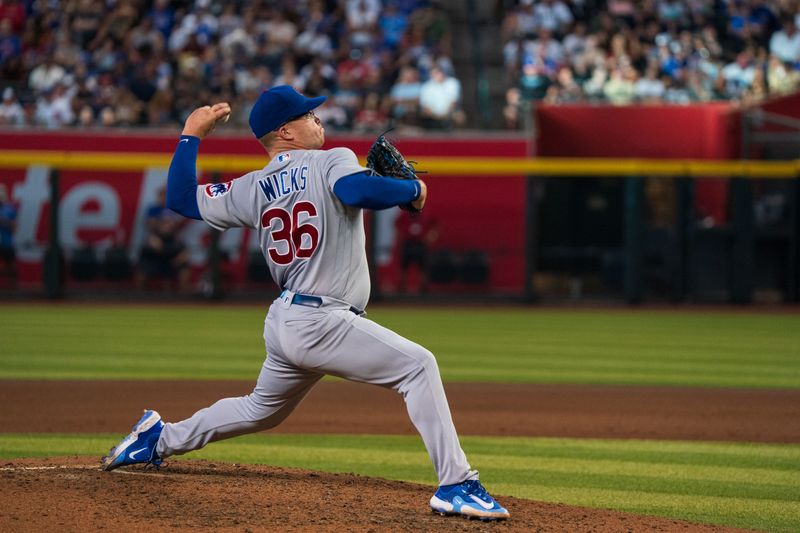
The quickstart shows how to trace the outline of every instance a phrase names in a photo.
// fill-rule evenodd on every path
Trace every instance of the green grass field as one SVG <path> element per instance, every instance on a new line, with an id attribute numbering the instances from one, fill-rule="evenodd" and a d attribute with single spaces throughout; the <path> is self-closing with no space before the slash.
<path id="1" fill-rule="evenodd" d="M 369 317 L 430 348 L 437 355 L 445 381 L 611 384 L 771 388 L 800 388 L 800 316 L 713 312 L 517 310 L 415 309 L 375 308 Z M 495 494 L 613 509 L 772 531 L 800 531 L 800 445 L 566 439 L 464 437 L 463 445 L 474 466 L 484 470 L 487 485 Z M 99 379 L 254 379 L 263 360 L 263 307 L 209 306 L 62 306 L 0 305 L 0 378 Z M 430 484 L 436 483 L 420 438 L 396 436 L 267 435 L 248 436 L 213 444 L 189 457 L 355 473 Z M 120 435 L 30 435 L 0 434 L 0 459 L 37 456 L 86 455 L 88 464 L 114 444 Z"/>
<path id="2" fill-rule="evenodd" d="M 634 311 L 557 311 L 496 309 L 480 310 L 371 308 L 369 317 L 429 348 L 437 356 L 444 381 L 663 385 L 765 388 L 800 388 L 800 315 Z M 263 333 L 264 307 L 92 306 L 32 306 L 14 305 L 0 307 L 0 378 L 105 379 L 254 379 L 264 359 Z"/>

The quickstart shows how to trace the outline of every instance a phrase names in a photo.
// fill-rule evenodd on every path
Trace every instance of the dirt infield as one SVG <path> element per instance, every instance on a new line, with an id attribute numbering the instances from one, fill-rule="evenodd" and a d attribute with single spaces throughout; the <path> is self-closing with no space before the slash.
<path id="1" fill-rule="evenodd" d="M 700 440 L 800 443 L 800 390 L 756 390 L 647 387 L 454 383 L 445 385 L 458 433 L 465 435 L 536 436 Z M 102 432 L 119 433 L 125 430 L 145 407 L 157 409 L 166 420 L 180 420 L 221 398 L 248 394 L 253 382 L 129 381 L 0 381 L 0 426 L 4 432 Z M 287 420 L 273 432 L 296 433 L 415 434 L 399 394 L 378 387 L 337 381 L 319 383 Z"/>
<path id="2" fill-rule="evenodd" d="M 681 531 L 714 532 L 736 530 L 659 518 L 645 517 L 616 512 L 529 501 L 508 497 L 501 499 L 513 516 L 508 522 L 486 523 L 432 514 L 427 506 L 431 491 L 429 487 L 345 474 L 313 473 L 294 469 L 181 461 L 159 471 L 135 469 L 101 472 L 83 458 L 58 458 L 45 461 L 16 461 L 0 466 L 0 530 L 20 532 L 59 531 L 162 531 L 289 531 L 372 532 L 385 531 L 548 532 L 576 532 Z"/>
<path id="3" fill-rule="evenodd" d="M 262 466 L 221 464 L 178 460 L 159 472 L 131 468 L 109 473 L 97 471 L 97 463 L 80 457 L 9 461 L 0 466 L 0 531 L 70 531 L 168 529 L 179 531 L 459 531 L 734 531 L 727 528 L 502 497 L 513 518 L 505 523 L 483 523 L 431 514 L 427 506 L 431 491 L 429 487 L 342 474 L 338 475 Z M 800 391 L 574 386 L 447 384 L 447 393 L 460 434 L 717 440 L 800 443 Z M 222 397 L 248 394 L 251 382 L 152 382 L 0 381 L 0 427 L 6 432 L 124 433 L 144 406 L 158 409 L 167 420 L 181 419 Z M 341 382 L 321 382 L 286 422 L 274 431 L 294 433 L 347 433 L 414 434 L 400 396 L 380 388 Z"/>

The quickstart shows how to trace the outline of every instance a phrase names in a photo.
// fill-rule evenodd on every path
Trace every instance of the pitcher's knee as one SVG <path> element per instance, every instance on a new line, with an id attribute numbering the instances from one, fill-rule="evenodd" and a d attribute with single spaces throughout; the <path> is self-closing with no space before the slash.
<path id="1" fill-rule="evenodd" d="M 434 374 L 438 377 L 439 372 L 437 360 L 432 352 L 424 348 L 420 347 L 419 353 L 417 355 L 416 360 L 420 371 L 429 375 Z"/>
<path id="2" fill-rule="evenodd" d="M 436 359 L 432 352 L 419 346 L 419 351 L 415 353 L 414 359 L 415 364 L 407 368 L 407 372 L 402 380 L 395 389 L 408 401 L 408 395 L 414 394 L 414 391 L 426 391 L 432 388 L 438 389 L 442 387 L 438 366 Z"/>
<path id="3" fill-rule="evenodd" d="M 428 366 L 430 365 L 438 367 L 437 361 L 433 353 L 428 350 L 423 348 L 423 352 L 422 361 L 424 365 Z"/>
<path id="4" fill-rule="evenodd" d="M 243 409 L 247 418 L 253 422 L 260 423 L 268 419 L 274 414 L 277 409 L 273 402 L 270 402 L 268 398 L 254 392 L 244 397 L 245 401 L 243 405 Z"/>

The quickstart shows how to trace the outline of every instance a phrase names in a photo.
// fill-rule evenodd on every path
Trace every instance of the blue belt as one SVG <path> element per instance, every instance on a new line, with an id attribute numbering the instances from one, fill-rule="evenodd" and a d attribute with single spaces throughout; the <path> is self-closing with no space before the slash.
<path id="1" fill-rule="evenodd" d="M 294 305 L 298 305 L 316 308 L 323 306 L 323 301 L 321 297 L 312 295 L 307 295 L 298 293 L 294 293 L 291 303 Z M 363 311 L 353 306 L 349 306 L 349 311 L 357 315 L 363 314 Z M 281 294 L 282 297 L 286 292 L 285 290 Z"/>

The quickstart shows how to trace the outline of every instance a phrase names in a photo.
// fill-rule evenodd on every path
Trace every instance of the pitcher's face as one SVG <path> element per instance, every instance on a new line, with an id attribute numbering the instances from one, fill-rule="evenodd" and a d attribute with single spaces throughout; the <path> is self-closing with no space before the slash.
<path id="1" fill-rule="evenodd" d="M 299 141 L 309 149 L 320 149 L 324 144 L 325 139 L 324 134 L 324 129 L 319 118 L 311 110 L 309 112 L 285 124 L 284 127 L 289 128 Z"/>

